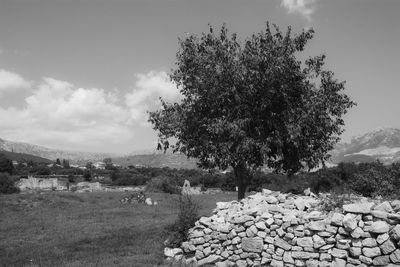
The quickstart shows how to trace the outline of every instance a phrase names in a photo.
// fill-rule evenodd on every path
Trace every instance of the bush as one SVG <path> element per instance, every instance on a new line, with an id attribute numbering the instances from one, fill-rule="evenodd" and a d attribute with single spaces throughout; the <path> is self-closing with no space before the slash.
<path id="1" fill-rule="evenodd" d="M 180 194 L 181 190 L 179 186 L 177 180 L 169 177 L 162 176 L 162 177 L 153 178 L 148 182 L 146 187 L 146 191 L 153 192 L 161 192 L 173 194 Z"/>
<path id="2" fill-rule="evenodd" d="M 137 175 L 122 174 L 120 175 L 117 174 L 113 181 L 113 185 L 122 186 L 138 186 L 146 184 L 147 182 L 150 178 L 144 176 L 139 174 Z"/>
<path id="3" fill-rule="evenodd" d="M 90 171 L 88 171 L 86 170 L 83 175 L 84 180 L 88 182 L 90 182 L 92 180 Z"/>
<path id="4" fill-rule="evenodd" d="M 394 194 L 396 190 L 395 185 L 395 178 L 389 169 L 379 162 L 363 164 L 359 164 L 359 172 L 353 175 L 349 183 L 349 188 L 353 191 L 367 197 L 384 196 L 390 196 Z"/>
<path id="5" fill-rule="evenodd" d="M 180 247 L 181 243 L 187 240 L 188 236 L 188 230 L 194 226 L 196 221 L 199 219 L 199 206 L 190 195 L 179 196 L 179 212 L 178 217 L 174 224 L 168 228 L 171 232 L 169 237 L 167 240 L 166 245 L 172 247 Z"/>
<path id="6" fill-rule="evenodd" d="M 8 173 L 0 173 L 0 193 L 7 194 L 17 193 L 20 191 L 18 187 L 16 187 L 14 182 L 13 180 Z"/>

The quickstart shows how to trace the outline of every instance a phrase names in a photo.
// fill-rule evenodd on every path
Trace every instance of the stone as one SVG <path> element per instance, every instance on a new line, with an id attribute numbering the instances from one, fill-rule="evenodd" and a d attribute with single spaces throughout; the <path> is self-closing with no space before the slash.
<path id="1" fill-rule="evenodd" d="M 275 267 L 284 267 L 284 265 L 282 261 L 277 260 L 273 259 L 270 263 L 270 266 Z"/>
<path id="2" fill-rule="evenodd" d="M 241 244 L 243 251 L 250 252 L 261 252 L 263 249 L 263 241 L 261 238 L 255 237 L 257 238 L 243 238 Z"/>
<path id="3" fill-rule="evenodd" d="M 203 257 L 204 259 L 204 255 L 202 251 L 198 250 L 196 250 L 195 254 L 195 258 L 198 260 L 202 259 Z"/>
<path id="4" fill-rule="evenodd" d="M 375 221 L 369 226 L 364 227 L 365 230 L 370 232 L 380 234 L 385 233 L 389 231 L 389 226 L 386 222 L 382 221 Z"/>
<path id="5" fill-rule="evenodd" d="M 361 248 L 359 247 L 350 247 L 349 252 L 352 257 L 354 257 L 358 258 L 361 254 Z"/>
<path id="6" fill-rule="evenodd" d="M 356 238 L 356 239 L 361 237 L 361 235 L 365 232 L 359 227 L 357 227 L 350 233 L 351 237 Z"/>
<path id="7" fill-rule="evenodd" d="M 334 248 L 333 247 L 331 254 L 333 257 L 338 258 L 347 258 L 348 256 L 348 252 L 345 250 Z"/>
<path id="8" fill-rule="evenodd" d="M 376 240 L 378 244 L 382 244 L 384 242 L 389 239 L 389 235 L 386 233 L 379 235 L 376 239 Z"/>
<path id="9" fill-rule="evenodd" d="M 362 246 L 367 247 L 376 247 L 377 245 L 377 243 L 375 239 L 373 238 L 367 238 L 362 241 Z"/>
<path id="10" fill-rule="evenodd" d="M 262 221 L 255 223 L 255 227 L 261 230 L 265 230 L 267 228 L 264 222 Z"/>
<path id="11" fill-rule="evenodd" d="M 372 210 L 371 213 L 371 215 L 375 217 L 376 218 L 382 219 L 386 220 L 388 217 L 388 213 L 384 211 L 376 210 Z"/>
<path id="12" fill-rule="evenodd" d="M 366 248 L 362 248 L 362 252 L 364 256 L 371 258 L 378 256 L 382 255 L 381 254 L 381 252 L 379 248 L 380 247 L 375 247 L 371 248 L 365 247 Z"/>
<path id="13" fill-rule="evenodd" d="M 313 247 L 313 241 L 312 237 L 304 237 L 302 238 L 297 238 L 297 245 L 303 247 Z"/>
<path id="14" fill-rule="evenodd" d="M 324 239 L 317 235 L 313 235 L 312 239 L 313 241 L 313 245 L 315 249 L 316 247 L 316 249 L 321 247 L 325 245 L 327 243 L 324 240 Z"/>
<path id="15" fill-rule="evenodd" d="M 294 264 L 294 260 L 291 255 L 291 252 L 285 251 L 283 255 L 283 262 L 290 264 Z"/>
<path id="16" fill-rule="evenodd" d="M 306 252 L 302 251 L 292 251 L 292 258 L 297 259 L 306 259 L 315 258 L 319 258 L 319 253 Z"/>
<path id="17" fill-rule="evenodd" d="M 392 239 L 396 241 L 399 241 L 400 239 L 400 224 L 397 224 L 390 232 L 389 234 Z"/>
<path id="18" fill-rule="evenodd" d="M 386 255 L 394 251 L 396 248 L 392 241 L 390 240 L 388 240 L 379 246 L 381 250 L 381 252 L 385 255 Z"/>
<path id="19" fill-rule="evenodd" d="M 314 221 L 310 222 L 307 226 L 308 229 L 314 231 L 324 231 L 325 229 L 325 225 L 327 224 L 323 221 Z"/>
<path id="20" fill-rule="evenodd" d="M 388 201 L 385 201 L 379 204 L 374 207 L 374 210 L 378 210 L 390 213 L 393 212 L 393 209 L 391 205 Z"/>
<path id="21" fill-rule="evenodd" d="M 372 202 L 366 202 L 364 203 L 358 203 L 343 205 L 343 210 L 348 213 L 365 214 L 369 214 L 371 210 L 371 209 L 375 204 Z"/>
<path id="22" fill-rule="evenodd" d="M 379 256 L 374 258 L 373 261 L 373 266 L 385 266 L 390 263 L 389 255 L 384 255 L 386 256 Z"/>
<path id="23" fill-rule="evenodd" d="M 343 219 L 343 226 L 345 230 L 349 231 L 353 231 L 357 226 L 357 222 L 352 214 L 346 214 Z"/>
<path id="24" fill-rule="evenodd" d="M 275 204 L 279 202 L 279 200 L 275 197 L 271 195 L 265 197 L 265 201 L 270 204 Z"/>
<path id="25" fill-rule="evenodd" d="M 182 249 L 178 248 L 171 248 L 165 247 L 164 250 L 164 255 L 167 257 L 171 257 L 172 259 L 175 255 L 179 255 L 183 254 L 183 253 Z"/>
<path id="26" fill-rule="evenodd" d="M 333 266 L 338 267 L 346 267 L 346 261 L 342 259 L 338 258 L 336 258 L 334 262 Z"/>
<path id="27" fill-rule="evenodd" d="M 393 253 L 390 254 L 390 260 L 394 263 L 400 263 L 400 249 L 396 249 Z"/>
<path id="28" fill-rule="evenodd" d="M 236 261 L 236 266 L 239 267 L 247 267 L 248 266 L 246 261 L 244 260 L 240 260 Z"/>
<path id="29" fill-rule="evenodd" d="M 292 246 L 289 243 L 282 239 L 278 238 L 277 238 L 274 243 L 274 245 L 283 249 L 287 251 L 288 250 L 290 250 Z"/>
<path id="30" fill-rule="evenodd" d="M 197 262 L 198 266 L 209 264 L 215 263 L 216 262 L 222 259 L 221 256 L 215 255 L 211 255 L 207 257 L 202 259 Z"/>
<path id="31" fill-rule="evenodd" d="M 359 259 L 360 261 L 368 265 L 372 264 L 372 262 L 373 262 L 371 258 L 361 255 L 360 254 Z"/>

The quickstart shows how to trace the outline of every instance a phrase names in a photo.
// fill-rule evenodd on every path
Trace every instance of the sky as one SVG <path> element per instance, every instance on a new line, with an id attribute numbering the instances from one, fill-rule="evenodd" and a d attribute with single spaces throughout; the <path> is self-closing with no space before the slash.
<path id="1" fill-rule="evenodd" d="M 183 38 L 188 34 L 200 34 L 208 30 L 208 23 L 218 28 L 225 23 L 230 31 L 238 33 L 241 40 L 264 29 L 266 21 L 277 24 L 282 30 L 291 25 L 295 33 L 311 26 L 315 31 L 315 37 L 307 45 L 304 53 L 307 57 L 326 53 L 326 67 L 334 71 L 337 79 L 346 81 L 346 93 L 358 104 L 345 115 L 346 130 L 342 136 L 344 140 L 383 126 L 400 128 L 400 88 L 398 79 L 400 72 L 400 1 L 395 0 L 174 0 L 0 0 L 0 138 L 31 143 L 54 148 L 95 152 L 127 153 L 154 148 L 158 137 L 147 120 L 147 110 L 154 110 L 160 107 L 159 96 L 170 101 L 180 101 L 179 90 L 170 81 L 168 75 L 174 66 L 179 37 Z"/>

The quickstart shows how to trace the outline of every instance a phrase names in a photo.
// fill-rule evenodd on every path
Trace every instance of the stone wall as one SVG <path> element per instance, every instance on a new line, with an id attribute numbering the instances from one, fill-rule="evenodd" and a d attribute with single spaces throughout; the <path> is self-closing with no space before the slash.
<path id="1" fill-rule="evenodd" d="M 19 180 L 16 185 L 21 191 L 32 190 L 52 190 L 63 191 L 68 189 L 66 181 L 61 180 L 57 178 L 37 178 L 29 176 L 27 179 L 23 178 Z"/>
<path id="2" fill-rule="evenodd" d="M 329 213 L 321 209 L 321 200 L 311 196 L 298 196 L 265 190 L 240 201 L 219 202 L 211 217 L 202 217 L 189 232 L 189 241 L 182 243 L 182 247 L 173 249 L 165 248 L 165 256 L 197 266 L 209 264 L 217 266 L 273 266 L 277 267 L 290 266 L 343 266 L 347 267 L 358 266 L 400 266 L 400 201 L 384 202 L 374 202 L 365 199 L 361 203 L 347 204 L 343 206 L 343 210 Z"/>

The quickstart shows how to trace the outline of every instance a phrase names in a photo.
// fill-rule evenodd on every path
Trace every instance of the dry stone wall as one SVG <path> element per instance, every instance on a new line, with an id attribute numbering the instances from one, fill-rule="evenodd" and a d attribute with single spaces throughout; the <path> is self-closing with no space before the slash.
<path id="1" fill-rule="evenodd" d="M 272 266 L 276 267 L 291 266 L 332 266 L 336 267 L 371 266 L 400 266 L 400 201 L 376 203 L 366 201 L 358 203 L 344 205 L 342 212 L 328 212 L 321 210 L 320 199 L 311 196 L 305 197 L 264 190 L 262 192 L 248 197 L 239 202 L 218 202 L 214 214 L 210 217 L 202 217 L 189 232 L 189 239 L 178 248 L 173 249 L 165 248 L 165 256 L 196 266 L 200 266 L 209 264 L 217 266 Z"/>

